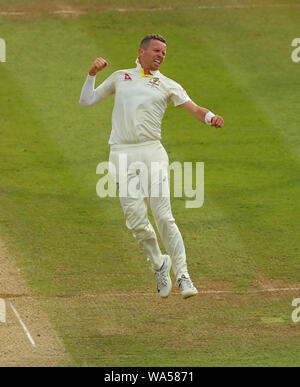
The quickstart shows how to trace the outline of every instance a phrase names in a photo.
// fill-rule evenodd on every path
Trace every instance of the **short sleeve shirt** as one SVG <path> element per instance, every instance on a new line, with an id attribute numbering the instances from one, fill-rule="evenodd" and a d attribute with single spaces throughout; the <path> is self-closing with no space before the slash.
<path id="1" fill-rule="evenodd" d="M 145 75 L 139 63 L 136 68 L 116 71 L 112 74 L 101 84 L 97 87 L 96 91 L 102 99 L 114 94 L 115 98 L 114 106 L 112 116 L 112 129 L 109 141 L 109 144 L 135 144 L 153 140 L 161 140 L 161 128 L 162 120 L 168 104 L 172 102 L 175 107 L 191 100 L 185 90 L 176 82 L 166 77 L 158 71 L 153 71 L 151 75 Z"/>

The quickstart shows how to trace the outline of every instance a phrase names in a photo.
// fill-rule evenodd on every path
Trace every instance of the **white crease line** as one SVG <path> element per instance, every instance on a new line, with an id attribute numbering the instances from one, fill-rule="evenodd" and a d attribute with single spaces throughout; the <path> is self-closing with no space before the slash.
<path id="1" fill-rule="evenodd" d="M 198 291 L 198 293 L 203 294 L 233 294 L 237 292 L 231 291 L 224 291 L 220 290 L 220 291 L 215 290 L 211 290 L 203 291 L 199 290 L 201 291 Z"/>
<path id="2" fill-rule="evenodd" d="M 252 290 L 245 293 L 246 294 L 265 293 L 277 292 L 284 291 L 300 291 L 300 288 L 272 288 L 270 289 Z M 221 291 L 213 290 L 210 290 L 206 291 L 199 291 L 199 293 L 206 294 L 219 294 L 217 293 L 223 294 L 227 293 L 228 294 L 239 294 L 239 292 L 237 291 L 225 291 L 219 290 Z"/>
<path id="3" fill-rule="evenodd" d="M 291 291 L 300 291 L 300 287 L 298 288 L 277 288 L 265 289 L 249 291 L 244 294 L 266 293 L 270 292 Z M 103 296 L 150 296 L 157 295 L 157 293 L 115 293 L 117 294 L 110 293 L 106 293 L 108 294 L 103 293 Z M 201 294 L 241 294 L 237 291 L 233 291 L 227 290 L 229 291 L 223 290 L 199 290 L 198 293 Z M 176 294 L 180 294 L 178 291 Z M 93 295 L 96 297 L 99 295 Z"/>
<path id="4" fill-rule="evenodd" d="M 254 291 L 251 291 L 251 293 L 269 292 L 273 292 L 286 291 L 295 291 L 293 290 L 299 291 L 300 289 L 300 288 L 274 288 L 272 289 L 266 289 Z"/>
<path id="5" fill-rule="evenodd" d="M 12 309 L 20 323 L 26 334 L 29 340 L 33 347 L 36 347 L 36 345 L 31 335 L 21 318 L 17 311 L 14 307 L 12 303 L 10 301 L 9 303 Z"/>
<path id="6" fill-rule="evenodd" d="M 294 291 L 300 291 L 300 287 L 287 287 L 283 288 L 272 288 L 256 290 L 250 290 L 245 292 L 237 290 L 198 290 L 198 294 L 229 294 L 244 295 L 248 295 L 260 293 L 285 292 Z M 113 293 L 91 294 L 69 295 L 52 296 L 49 298 L 56 298 L 61 299 L 66 298 L 74 299 L 85 298 L 90 297 L 88 298 L 106 297 L 104 296 L 112 297 L 110 296 L 121 297 L 148 296 L 157 296 L 158 292 L 152 292 L 146 293 L 140 292 L 124 293 Z M 7 300 L 16 298 L 17 297 L 34 297 L 31 295 L 10 295 Z M 176 290 L 171 293 L 174 294 L 180 294 L 180 290 Z"/>

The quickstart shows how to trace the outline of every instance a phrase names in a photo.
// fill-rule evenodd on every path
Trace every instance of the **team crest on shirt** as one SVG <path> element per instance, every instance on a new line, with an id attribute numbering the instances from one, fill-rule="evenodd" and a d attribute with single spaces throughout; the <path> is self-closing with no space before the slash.
<path id="1" fill-rule="evenodd" d="M 158 87 L 160 85 L 160 81 L 158 77 L 153 77 L 148 81 L 147 85 L 151 87 Z"/>

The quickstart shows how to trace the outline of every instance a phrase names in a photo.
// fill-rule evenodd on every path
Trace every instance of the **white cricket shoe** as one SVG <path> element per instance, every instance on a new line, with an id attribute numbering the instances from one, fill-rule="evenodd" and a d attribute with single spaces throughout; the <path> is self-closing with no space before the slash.
<path id="1" fill-rule="evenodd" d="M 183 274 L 182 276 L 177 279 L 176 283 L 179 288 L 181 292 L 181 294 L 184 299 L 195 295 L 198 293 L 198 290 L 197 290 L 189 276 Z"/>
<path id="2" fill-rule="evenodd" d="M 162 298 L 168 297 L 171 291 L 172 287 L 172 282 L 169 274 L 171 267 L 172 263 L 171 262 L 171 258 L 167 255 L 163 255 L 164 261 L 162 267 L 158 270 L 153 270 L 156 276 L 157 284 L 157 290 L 159 294 Z"/>

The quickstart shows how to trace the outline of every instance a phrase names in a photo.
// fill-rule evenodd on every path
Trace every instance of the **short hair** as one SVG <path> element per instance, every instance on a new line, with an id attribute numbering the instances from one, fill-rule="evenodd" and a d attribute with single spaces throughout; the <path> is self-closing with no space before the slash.
<path id="1" fill-rule="evenodd" d="M 158 40 L 166 44 L 166 41 L 161 35 L 157 34 L 147 34 L 142 40 L 140 44 L 140 48 L 145 49 L 147 49 L 149 45 L 151 40 Z"/>

